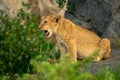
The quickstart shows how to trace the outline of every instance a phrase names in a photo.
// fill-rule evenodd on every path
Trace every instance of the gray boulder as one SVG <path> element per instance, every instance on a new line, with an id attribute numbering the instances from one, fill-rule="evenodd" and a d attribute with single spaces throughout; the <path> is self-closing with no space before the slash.
<path id="1" fill-rule="evenodd" d="M 68 0 L 68 4 L 70 6 L 69 4 L 73 4 L 72 5 L 71 10 L 66 12 L 65 15 L 65 17 L 69 19 L 75 23 L 79 25 L 87 28 L 93 31 L 98 34 L 98 35 L 102 37 L 106 37 L 110 39 L 111 40 L 111 44 L 113 48 L 120 48 L 120 0 Z"/>

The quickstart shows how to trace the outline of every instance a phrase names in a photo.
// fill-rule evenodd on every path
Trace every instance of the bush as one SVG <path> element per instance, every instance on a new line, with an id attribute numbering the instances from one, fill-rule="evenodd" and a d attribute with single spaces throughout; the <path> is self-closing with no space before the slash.
<path id="1" fill-rule="evenodd" d="M 58 4 L 60 9 L 62 9 L 64 6 L 66 2 L 66 0 L 56 0 L 57 4 Z"/>
<path id="2" fill-rule="evenodd" d="M 84 69 L 85 66 L 81 60 L 80 63 L 73 63 L 69 60 L 63 59 L 59 61 L 56 63 L 50 63 L 45 61 L 41 62 L 37 61 L 36 59 L 32 59 L 31 62 L 31 66 L 32 64 L 34 68 L 33 69 L 34 73 L 32 75 L 26 74 L 25 74 L 21 77 L 18 78 L 18 80 L 22 80 L 24 79 L 31 80 L 29 79 L 36 80 L 74 80 L 72 79 L 76 80 L 80 80 L 82 79 L 84 80 L 89 80 L 87 79 L 92 80 L 94 80 L 95 79 L 93 75 L 89 72 L 86 72 Z"/>
<path id="3" fill-rule="evenodd" d="M 27 72 L 32 73 L 31 68 L 32 68 L 29 63 L 30 60 L 36 56 L 39 55 L 39 59 L 40 61 L 44 61 L 48 59 L 50 56 L 49 52 L 53 49 L 54 45 L 49 41 L 46 43 L 44 39 L 44 35 L 42 31 L 38 30 L 38 26 L 39 24 L 37 20 L 38 20 L 38 17 L 32 14 L 24 12 L 21 8 L 18 13 L 17 17 L 13 18 L 14 19 L 9 19 L 7 15 L 5 15 L 1 10 L 0 15 L 0 49 L 0 75 L 13 75 L 17 73 L 20 74 L 26 73 Z"/>

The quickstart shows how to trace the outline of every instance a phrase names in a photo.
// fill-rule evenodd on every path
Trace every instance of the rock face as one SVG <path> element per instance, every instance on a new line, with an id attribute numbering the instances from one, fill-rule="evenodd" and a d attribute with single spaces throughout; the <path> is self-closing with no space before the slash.
<path id="1" fill-rule="evenodd" d="M 106 30 L 104 31 L 102 36 L 105 37 L 111 38 L 110 39 L 112 43 L 112 46 L 115 48 L 120 48 L 120 0 L 113 0 L 115 1 L 110 0 L 106 0 L 107 3 L 111 5 L 112 19 L 112 20 Z"/>
<path id="2" fill-rule="evenodd" d="M 65 17 L 69 19 L 75 23 L 82 26 L 87 28 L 93 31 L 98 34 L 98 35 L 102 37 L 106 37 L 110 39 L 112 44 L 111 44 L 113 48 L 120 48 L 120 0 L 68 0 L 68 5 L 71 4 L 72 4 L 71 10 L 70 12 L 66 12 Z"/>

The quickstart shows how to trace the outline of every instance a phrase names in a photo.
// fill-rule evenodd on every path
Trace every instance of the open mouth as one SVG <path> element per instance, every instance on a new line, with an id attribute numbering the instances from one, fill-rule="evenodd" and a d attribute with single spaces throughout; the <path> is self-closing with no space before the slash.
<path id="1" fill-rule="evenodd" d="M 50 33 L 49 34 L 48 30 L 44 30 L 46 36 L 48 37 Z"/>

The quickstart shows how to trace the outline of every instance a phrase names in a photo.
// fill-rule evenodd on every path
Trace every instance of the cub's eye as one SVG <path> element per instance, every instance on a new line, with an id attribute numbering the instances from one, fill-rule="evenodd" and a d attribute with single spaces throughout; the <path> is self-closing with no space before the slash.
<path id="1" fill-rule="evenodd" d="M 47 21 L 44 21 L 44 23 L 47 23 Z"/>

